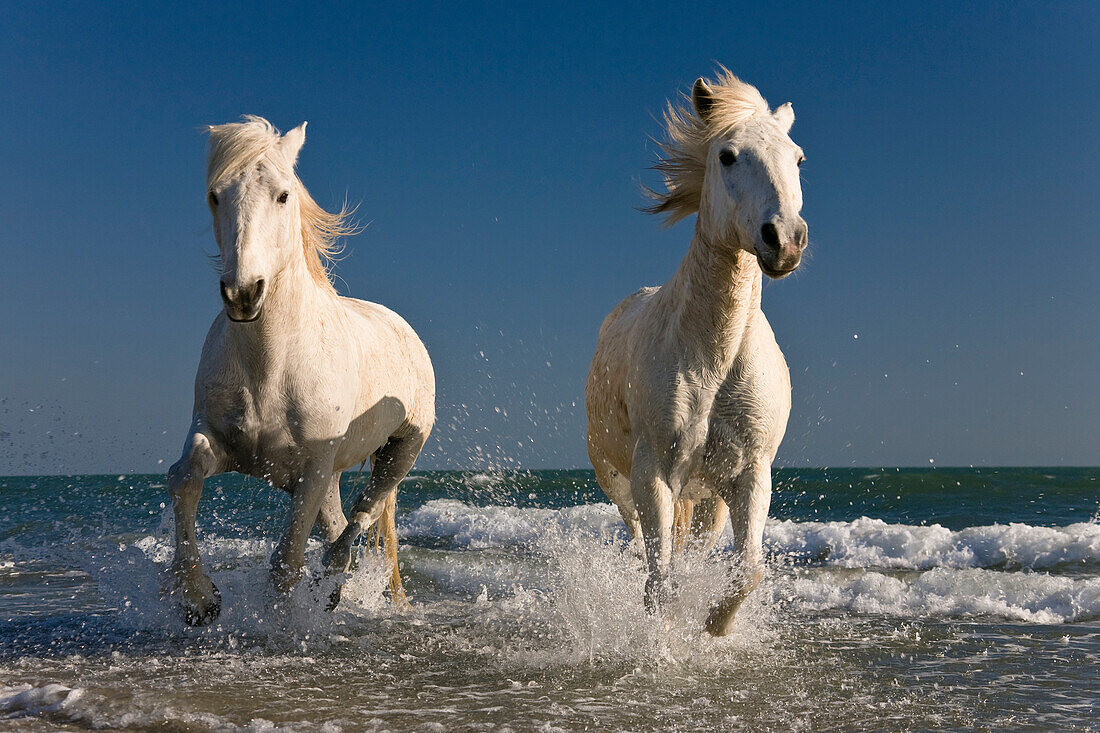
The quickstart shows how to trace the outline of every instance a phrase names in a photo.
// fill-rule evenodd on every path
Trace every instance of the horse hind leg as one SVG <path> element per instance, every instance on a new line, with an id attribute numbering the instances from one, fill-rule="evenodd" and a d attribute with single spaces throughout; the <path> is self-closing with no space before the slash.
<path id="1" fill-rule="evenodd" d="M 398 602 L 405 597 L 397 564 L 397 540 L 395 522 L 396 491 L 399 484 L 411 469 L 426 438 L 418 432 L 399 438 L 393 437 L 386 444 L 376 451 L 369 482 L 354 504 L 348 524 L 326 553 L 324 562 L 330 573 L 346 572 L 350 564 L 355 543 L 359 535 L 370 528 L 381 519 L 380 538 L 386 545 L 386 551 L 393 566 L 390 589 L 392 597 Z M 339 593 L 339 589 L 333 594 L 332 605 L 338 601 Z"/>
<path id="2" fill-rule="evenodd" d="M 690 546 L 694 551 L 707 552 L 712 549 L 725 526 L 729 516 L 729 510 L 726 504 L 720 497 L 712 496 L 696 502 L 693 513 L 690 519 Z"/>
<path id="3" fill-rule="evenodd" d="M 673 504 L 673 512 L 672 534 L 673 538 L 673 550 L 678 552 L 683 550 L 687 547 L 692 536 L 693 517 L 695 512 L 696 502 L 690 499 L 680 499 Z"/>

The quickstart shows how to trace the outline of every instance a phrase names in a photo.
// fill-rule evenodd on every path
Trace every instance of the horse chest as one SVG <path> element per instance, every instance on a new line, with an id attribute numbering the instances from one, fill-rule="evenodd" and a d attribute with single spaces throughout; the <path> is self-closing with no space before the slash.
<path id="1" fill-rule="evenodd" d="M 685 378 L 681 375 L 669 408 L 671 413 L 673 429 L 670 443 L 673 461 L 689 470 L 703 450 L 707 435 L 710 416 L 719 386 L 697 378 Z"/>
<path id="2" fill-rule="evenodd" d="M 739 465 L 746 455 L 758 448 L 766 428 L 766 416 L 759 415 L 750 387 L 742 370 L 735 367 L 723 375 L 696 380 L 684 386 L 677 400 L 679 411 L 678 427 L 673 443 L 676 462 L 684 476 L 699 476 L 706 463 L 714 463 L 716 453 L 721 453 L 723 460 Z"/>
<path id="3" fill-rule="evenodd" d="M 284 400 L 265 398 L 262 392 L 257 394 L 247 390 L 240 389 L 215 396 L 207 416 L 208 423 L 217 436 L 236 470 L 279 482 L 280 475 L 295 472 L 309 454 L 309 447 L 299 436 L 300 430 L 296 430 L 293 416 L 295 412 Z"/>

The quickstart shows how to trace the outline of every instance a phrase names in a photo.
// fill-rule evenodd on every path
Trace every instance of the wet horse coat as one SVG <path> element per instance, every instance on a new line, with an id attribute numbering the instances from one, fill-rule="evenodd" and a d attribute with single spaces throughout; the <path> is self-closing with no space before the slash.
<path id="1" fill-rule="evenodd" d="M 244 122 L 212 127 L 207 193 L 220 254 L 220 286 L 224 307 L 207 334 L 196 378 L 193 419 L 181 459 L 169 471 L 169 488 L 175 511 L 176 551 L 168 587 L 190 624 L 210 623 L 220 612 L 220 594 L 203 568 L 195 531 L 195 515 L 204 480 L 212 474 L 235 471 L 259 477 L 292 494 L 286 531 L 272 558 L 272 579 L 277 590 L 286 591 L 300 578 L 308 534 L 316 523 L 329 543 L 324 562 L 331 573 L 346 571 L 356 537 L 384 513 L 391 547 L 396 539 L 392 515 L 396 487 L 412 466 L 434 423 L 434 374 L 427 350 L 404 319 L 380 305 L 337 295 L 325 266 L 337 237 L 350 232 L 344 211 L 333 215 L 317 206 L 293 170 L 304 139 L 305 123 L 282 136 L 264 119 L 249 116 Z M 355 505 L 349 525 L 340 505 L 340 472 L 370 460 L 371 478 Z"/>
<path id="2" fill-rule="evenodd" d="M 798 170 L 803 151 L 787 136 L 794 117 L 789 103 L 772 112 L 757 90 L 723 69 L 716 83 L 699 79 L 693 87 L 690 108 L 669 107 L 666 117 L 669 138 L 659 168 L 666 174 L 667 193 L 654 193 L 653 213 L 667 213 L 671 223 L 697 212 L 694 238 L 678 270 L 664 286 L 643 289 L 625 299 L 603 320 L 586 387 L 589 454 L 601 487 L 617 506 L 633 537 L 641 537 L 649 568 L 645 603 L 655 609 L 663 593 L 673 544 L 674 504 L 697 503 L 690 525 L 701 543 L 708 546 L 730 516 L 742 572 L 740 583 L 711 612 L 705 626 L 717 636 L 728 632 L 738 607 L 763 576 L 762 536 L 771 494 L 771 465 L 782 439 L 790 409 L 790 373 L 760 304 L 763 274 L 779 279 L 797 268 L 807 240 Z"/>

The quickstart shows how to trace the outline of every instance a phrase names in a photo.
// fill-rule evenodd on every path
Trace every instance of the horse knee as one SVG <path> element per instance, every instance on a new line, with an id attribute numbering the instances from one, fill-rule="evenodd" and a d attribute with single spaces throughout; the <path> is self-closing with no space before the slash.
<path id="1" fill-rule="evenodd" d="M 169 490 L 174 493 L 181 490 L 184 486 L 196 478 L 203 479 L 214 472 L 216 459 L 213 448 L 208 437 L 201 433 L 193 433 L 180 459 L 169 468 L 168 473 Z"/>

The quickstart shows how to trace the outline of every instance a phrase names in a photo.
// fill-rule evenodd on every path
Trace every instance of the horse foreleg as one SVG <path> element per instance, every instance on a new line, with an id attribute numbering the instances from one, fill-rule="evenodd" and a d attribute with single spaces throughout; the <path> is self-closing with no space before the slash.
<path id="1" fill-rule="evenodd" d="M 329 549 L 324 561 L 330 573 L 346 572 L 349 566 L 356 541 L 360 534 L 376 523 L 387 508 L 387 503 L 391 501 L 385 527 L 381 528 L 387 545 L 387 551 L 396 567 L 396 533 L 393 514 L 397 487 L 411 469 L 427 437 L 417 432 L 407 436 L 391 439 L 376 452 L 369 481 L 353 507 L 348 525 Z M 399 574 L 397 580 L 390 583 L 395 600 L 403 596 Z M 338 590 L 333 599 L 334 604 L 338 599 Z"/>
<path id="2" fill-rule="evenodd" d="M 712 608 L 706 622 L 706 630 L 717 637 L 729 633 L 735 615 L 744 600 L 759 584 L 763 576 L 762 538 L 771 498 L 771 482 L 770 467 L 767 463 L 757 462 L 737 477 L 720 488 L 719 492 L 729 508 L 734 534 L 734 544 L 737 557 L 741 564 L 741 572 L 732 593 Z"/>
<path id="3" fill-rule="evenodd" d="M 168 471 L 168 489 L 172 500 L 175 523 L 175 552 L 167 592 L 176 599 L 182 608 L 185 620 L 190 626 L 208 625 L 217 618 L 221 609 L 220 592 L 205 572 L 198 548 L 196 533 L 196 514 L 205 478 L 220 471 L 221 462 L 211 440 L 202 432 L 193 432 L 188 438 L 183 455 Z"/>
<path id="4" fill-rule="evenodd" d="M 333 471 L 331 455 L 322 459 L 308 462 L 298 484 L 292 491 L 290 512 L 285 533 L 272 557 L 271 568 L 273 585 L 279 592 L 287 592 L 300 579 L 304 562 L 304 552 L 310 531 L 319 518 L 322 505 L 330 495 L 330 488 L 333 481 Z"/>
<path id="5" fill-rule="evenodd" d="M 316 524 L 317 528 L 324 534 L 326 542 L 329 546 L 337 540 L 348 524 L 342 508 L 340 492 L 340 473 L 334 473 L 327 492 L 322 502 Z"/>
<path id="6" fill-rule="evenodd" d="M 660 470 L 650 451 L 640 440 L 633 454 L 631 477 L 631 493 L 638 515 L 649 573 L 645 587 L 645 606 L 651 613 L 656 611 L 664 589 L 672 548 L 673 505 L 667 479 Z"/>

